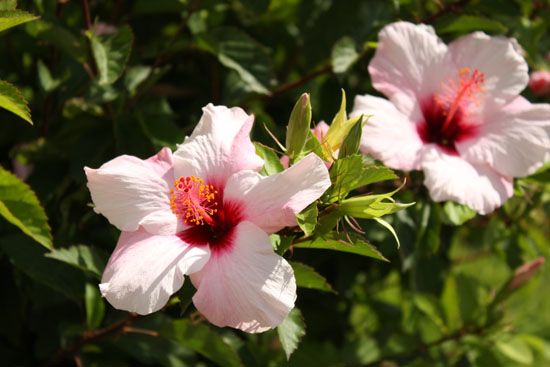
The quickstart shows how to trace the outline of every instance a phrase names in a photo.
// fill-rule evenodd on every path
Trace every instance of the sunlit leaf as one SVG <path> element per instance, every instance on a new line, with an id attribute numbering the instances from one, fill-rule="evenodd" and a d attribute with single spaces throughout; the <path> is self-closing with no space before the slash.
<path id="1" fill-rule="evenodd" d="M 32 238 L 43 246 L 49 249 L 53 247 L 51 231 L 48 223 L 46 214 L 35 194 L 29 186 L 17 178 L 16 176 L 0 167 L 0 215 L 23 231 L 27 235 Z"/>
<path id="2" fill-rule="evenodd" d="M 306 333 L 305 328 L 305 324 L 301 313 L 299 309 L 294 308 L 289 314 L 285 320 L 277 327 L 277 330 L 281 344 L 288 360 L 292 354 L 298 347 L 300 341 Z"/>
<path id="3" fill-rule="evenodd" d="M 333 46 L 331 58 L 333 71 L 338 74 L 344 73 L 358 60 L 360 55 L 357 51 L 355 42 L 352 38 L 348 37 L 343 37 Z"/>
<path id="4" fill-rule="evenodd" d="M 304 288 L 314 289 L 327 292 L 334 292 L 331 286 L 324 277 L 317 272 L 311 267 L 302 263 L 296 262 L 290 262 L 290 263 L 294 271 L 297 286 Z"/>
<path id="5" fill-rule="evenodd" d="M 34 20 L 39 18 L 39 17 L 24 11 L 18 10 L 0 10 L 0 32 L 18 25 Z"/>
<path id="6" fill-rule="evenodd" d="M 46 256 L 65 263 L 90 273 L 100 280 L 104 268 L 107 262 L 107 253 L 98 248 L 84 245 L 75 245 L 70 247 L 54 249 L 52 252 L 46 254 Z"/>
<path id="7" fill-rule="evenodd" d="M 30 111 L 28 107 L 27 102 L 17 88 L 11 84 L 5 81 L 0 81 L 0 107 L 5 109 L 15 114 L 25 120 L 31 124 L 33 124 L 31 117 Z"/>
<path id="8" fill-rule="evenodd" d="M 362 238 L 357 235 L 351 234 L 348 235 L 340 233 L 340 234 L 332 232 L 325 236 L 305 241 L 294 243 L 294 248 L 315 249 L 321 249 L 332 250 L 360 255 L 374 258 L 379 260 L 388 261 L 375 247 Z"/>

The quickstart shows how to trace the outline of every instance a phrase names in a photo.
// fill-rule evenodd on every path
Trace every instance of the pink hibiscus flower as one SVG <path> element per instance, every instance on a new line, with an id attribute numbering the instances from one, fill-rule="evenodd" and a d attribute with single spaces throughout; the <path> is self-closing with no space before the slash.
<path id="1" fill-rule="evenodd" d="M 542 165 L 549 153 L 550 104 L 531 104 L 518 94 L 526 87 L 528 81 L 527 64 L 516 48 L 514 40 L 498 37 L 491 37 L 481 32 L 476 32 L 458 39 L 447 46 L 438 38 L 431 27 L 402 22 L 387 25 L 380 33 L 377 51 L 369 66 L 373 86 L 387 96 L 390 100 L 368 95 L 356 97 L 352 115 L 371 115 L 364 129 L 361 149 L 393 168 L 404 170 L 424 170 L 424 183 L 435 201 L 452 200 L 468 206 L 482 214 L 489 213 L 504 203 L 513 193 L 513 178 L 529 175 Z"/>
<path id="2" fill-rule="evenodd" d="M 84 168 L 95 209 L 123 232 L 104 272 L 100 286 L 102 294 L 115 308 L 146 314 L 159 310 L 184 283 L 184 275 L 188 274 L 197 290 L 193 298 L 194 305 L 209 321 L 218 326 L 230 326 L 249 332 L 261 332 L 281 323 L 293 307 L 296 297 L 296 283 L 291 266 L 273 251 L 268 234 L 296 224 L 295 214 L 320 197 L 331 184 L 324 162 L 312 153 L 292 167 L 276 175 L 264 177 L 257 173 L 263 164 L 249 138 L 254 118 L 238 108 L 209 105 L 203 109 L 203 115 L 192 135 L 173 153 L 167 148 L 145 161 L 131 156 L 119 156 L 97 169 Z"/>

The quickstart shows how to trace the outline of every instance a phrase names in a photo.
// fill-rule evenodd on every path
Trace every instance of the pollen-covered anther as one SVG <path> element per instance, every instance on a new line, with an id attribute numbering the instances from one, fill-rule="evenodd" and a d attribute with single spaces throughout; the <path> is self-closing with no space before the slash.
<path id="1" fill-rule="evenodd" d="M 205 184 L 201 178 L 194 176 L 189 176 L 185 177 L 181 177 L 174 181 L 174 187 L 171 191 L 170 202 L 171 211 L 181 220 L 186 224 L 193 225 L 213 224 L 212 216 L 217 212 L 218 203 L 216 199 L 218 192 L 213 185 Z"/>

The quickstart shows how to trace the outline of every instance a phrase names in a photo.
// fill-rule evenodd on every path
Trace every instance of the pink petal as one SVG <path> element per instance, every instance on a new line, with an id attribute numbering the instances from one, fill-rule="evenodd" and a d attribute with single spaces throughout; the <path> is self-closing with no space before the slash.
<path id="1" fill-rule="evenodd" d="M 533 104 L 525 103 L 525 98 L 518 97 L 511 103 L 486 117 L 487 122 L 479 127 L 478 137 L 456 144 L 461 156 L 470 161 L 482 164 L 485 163 L 491 166 L 503 176 L 522 177 L 532 173 L 542 165 L 550 154 L 550 104 Z"/>
<path id="2" fill-rule="evenodd" d="M 263 160 L 257 156 L 249 135 L 253 125 L 254 115 L 248 115 L 240 108 L 228 108 L 224 106 L 214 106 L 210 104 L 203 108 L 203 115 L 192 135 L 176 150 L 174 162 L 176 177 L 194 175 L 210 182 L 215 182 L 221 186 L 226 182 L 227 178 L 236 172 L 247 169 L 259 171 L 263 165 Z"/>
<path id="3" fill-rule="evenodd" d="M 422 24 L 416 25 L 406 22 L 397 22 L 384 27 L 379 34 L 379 40 L 377 50 L 368 68 L 374 87 L 387 96 L 396 104 L 401 111 L 408 115 L 417 108 L 417 101 L 429 96 L 438 88 L 443 77 L 451 65 L 445 61 L 447 47 L 437 36 L 431 27 Z"/>
<path id="4" fill-rule="evenodd" d="M 364 114 L 368 119 L 363 129 L 361 144 L 361 150 L 365 153 L 371 154 L 376 158 L 391 168 L 409 171 L 415 169 L 419 169 L 419 153 L 423 143 L 417 132 L 415 123 L 411 121 L 396 108 L 392 103 L 385 99 L 368 95 L 356 96 L 353 109 L 351 116 L 355 117 Z"/>
<path id="5" fill-rule="evenodd" d="M 104 272 L 100 286 L 102 294 L 115 308 L 143 314 L 149 314 L 162 308 L 167 302 L 170 296 L 180 289 L 184 281 L 184 274 L 189 274 L 200 270 L 207 262 L 210 256 L 209 246 L 197 247 L 188 245 L 176 236 L 168 236 L 152 235 L 141 229 L 134 232 L 122 232 L 116 248 L 111 257 Z"/>
<path id="6" fill-rule="evenodd" d="M 480 165 L 472 164 L 458 156 L 448 155 L 435 146 L 425 147 L 422 156 L 422 167 L 425 176 L 424 183 L 429 190 L 431 198 L 437 202 L 451 200 L 467 206 L 482 214 L 487 214 L 503 204 L 513 193 L 512 179 L 501 175 L 486 165 Z"/>
<path id="7" fill-rule="evenodd" d="M 458 69 L 466 67 L 472 70 L 476 69 L 483 73 L 485 81 L 484 87 L 487 100 L 495 99 L 501 104 L 515 97 L 527 86 L 528 80 L 528 67 L 526 62 L 515 46 L 513 40 L 501 37 L 491 37 L 481 32 L 476 32 L 462 37 L 449 44 L 449 52 L 458 70 Z"/>
<path id="8" fill-rule="evenodd" d="M 251 171 L 244 171 L 234 175 L 228 181 L 224 194 L 224 200 L 231 200 L 244 203 L 244 217 L 269 233 L 273 233 L 287 226 L 297 226 L 295 215 L 319 198 L 331 184 L 327 168 L 322 160 L 312 153 L 305 157 L 296 164 L 282 172 L 271 176 L 265 177 Z"/>
<path id="9" fill-rule="evenodd" d="M 293 270 L 284 259 L 273 252 L 269 238 L 266 233 L 252 223 L 244 221 L 235 228 L 234 244 L 231 251 L 222 252 L 212 256 L 207 264 L 198 272 L 191 275 L 192 280 L 197 289 L 193 301 L 197 309 L 212 323 L 220 327 L 228 326 L 252 333 L 264 331 L 275 327 L 283 321 L 293 307 L 296 297 L 296 285 Z"/>
<path id="10" fill-rule="evenodd" d="M 314 128 L 312 129 L 311 130 L 313 134 L 317 139 L 318 141 L 322 143 L 330 127 L 330 126 L 323 121 L 320 121 L 320 122 L 316 124 Z"/>
<path id="11" fill-rule="evenodd" d="M 98 169 L 84 168 L 88 181 L 88 187 L 95 206 L 94 210 L 103 215 L 114 225 L 124 231 L 133 231 L 138 229 L 139 225 L 144 225 L 149 232 L 157 234 L 176 234 L 177 218 L 171 213 L 169 201 L 170 189 L 173 183 L 172 155 L 168 148 L 164 148 L 156 155 L 144 161 L 135 157 L 126 155 L 120 156 L 104 164 Z"/>

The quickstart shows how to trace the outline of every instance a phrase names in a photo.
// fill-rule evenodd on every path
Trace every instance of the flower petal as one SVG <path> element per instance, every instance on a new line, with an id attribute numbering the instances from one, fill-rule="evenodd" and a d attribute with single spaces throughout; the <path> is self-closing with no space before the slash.
<path id="1" fill-rule="evenodd" d="M 149 314 L 162 308 L 167 302 L 170 296 L 180 289 L 184 281 L 184 274 L 189 274 L 200 270 L 207 262 L 210 256 L 209 246 L 191 246 L 184 242 L 179 237 L 172 235 L 167 236 L 151 235 L 142 229 L 134 232 L 122 232 L 115 250 L 111 256 L 104 272 L 100 286 L 102 294 L 115 308 L 143 314 Z"/>
<path id="2" fill-rule="evenodd" d="M 173 179 L 172 156 L 171 152 L 168 148 L 164 148 L 156 155 L 146 160 L 126 155 L 120 156 L 104 164 L 99 169 L 84 168 L 88 181 L 88 187 L 95 206 L 94 210 L 103 215 L 115 226 L 124 231 L 135 231 L 142 223 L 150 233 L 161 234 L 175 234 L 177 229 L 177 218 L 170 211 L 169 197 Z"/>
<path id="3" fill-rule="evenodd" d="M 374 87 L 392 100 L 399 108 L 403 112 L 407 114 L 417 108 L 417 101 L 429 96 L 438 88 L 443 77 L 450 66 L 445 61 L 447 47 L 437 36 L 432 28 L 423 24 L 417 25 L 406 22 L 397 22 L 384 27 L 379 34 L 379 40 L 377 50 L 368 68 Z"/>
<path id="4" fill-rule="evenodd" d="M 263 160 L 257 156 L 249 135 L 254 121 L 253 115 L 248 115 L 240 108 L 228 108 L 224 106 L 214 106 L 210 104 L 203 108 L 203 115 L 192 135 L 174 152 L 174 161 L 176 177 L 193 175 L 198 176 L 210 182 L 223 186 L 230 175 L 241 170 L 252 170 L 259 171 L 263 165 Z"/>
<path id="5" fill-rule="evenodd" d="M 350 116 L 355 117 L 363 113 L 368 119 L 364 127 L 361 142 L 361 148 L 362 152 L 372 154 L 376 159 L 380 160 L 389 167 L 407 171 L 419 168 L 419 153 L 423 143 L 417 132 L 415 123 L 411 121 L 404 115 L 389 101 L 385 99 L 368 95 L 355 97 L 353 110 Z"/>
<path id="6" fill-rule="evenodd" d="M 264 331 L 275 327 L 283 321 L 293 307 L 296 297 L 296 284 L 292 267 L 281 257 L 274 253 L 269 238 L 266 233 L 252 223 L 243 221 L 235 229 L 234 242 L 231 251 L 225 251 L 213 254 L 208 263 L 198 272 L 191 275 L 191 279 L 197 290 L 193 298 L 196 308 L 212 323 L 220 327 L 228 326 L 252 333 Z"/>
<path id="7" fill-rule="evenodd" d="M 505 107 L 493 112 L 490 116 L 486 116 L 487 122 L 479 127 L 477 138 L 458 143 L 457 147 L 461 155 L 471 162 L 486 163 L 504 176 L 519 177 L 531 174 L 543 164 L 550 154 L 550 104 L 531 104 L 525 103 L 523 97 L 518 97 Z"/>
<path id="8" fill-rule="evenodd" d="M 449 53 L 454 63 L 458 69 L 466 67 L 472 70 L 476 69 L 480 71 L 484 74 L 484 90 L 487 95 L 486 98 L 490 100 L 495 99 L 501 104 L 517 96 L 527 85 L 529 79 L 528 74 L 528 67 L 526 62 L 515 46 L 513 40 L 502 37 L 491 37 L 482 32 L 474 32 L 474 33 L 461 37 L 449 44 Z"/>
<path id="9" fill-rule="evenodd" d="M 293 166 L 280 173 L 267 177 L 263 177 L 254 172 L 244 171 L 236 174 L 229 179 L 224 192 L 224 200 L 228 200 L 243 203 L 244 218 L 254 223 L 268 233 L 273 233 L 287 226 L 297 226 L 295 215 L 320 197 L 331 184 L 327 168 L 322 160 L 312 153 L 305 157 Z"/>
<path id="10" fill-rule="evenodd" d="M 431 198 L 437 202 L 451 200 L 470 207 L 481 214 L 486 214 L 501 206 L 513 193 L 512 179 L 501 175 L 486 165 L 480 165 L 472 164 L 457 156 L 448 155 L 435 146 L 424 148 L 422 156 L 422 167 L 425 176 L 424 183 L 429 190 Z"/>

